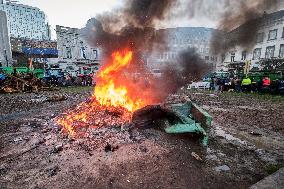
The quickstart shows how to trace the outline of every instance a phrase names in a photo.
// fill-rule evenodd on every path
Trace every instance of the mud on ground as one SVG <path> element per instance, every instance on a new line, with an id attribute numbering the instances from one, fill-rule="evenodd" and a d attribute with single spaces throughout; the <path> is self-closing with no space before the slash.
<path id="1" fill-rule="evenodd" d="M 45 92 L 38 94 L 24 94 L 0 95 L 1 104 L 0 117 L 0 188 L 246 188 L 255 183 L 280 167 L 284 165 L 283 160 L 283 125 L 284 121 L 283 110 L 283 101 L 267 100 L 254 95 L 241 95 L 223 94 L 217 97 L 207 92 L 198 92 L 181 91 L 182 95 L 186 95 L 205 109 L 213 116 L 213 127 L 211 128 L 208 148 L 202 148 L 197 137 L 186 135 L 168 135 L 158 129 L 132 130 L 117 128 L 104 128 L 93 130 L 87 138 L 74 140 L 68 137 L 54 122 L 54 118 L 89 97 L 93 89 L 88 88 L 70 88 L 59 91 Z M 56 101 L 46 101 L 47 98 L 63 94 L 68 100 Z M 202 162 L 191 156 L 193 152 L 202 158 Z"/>

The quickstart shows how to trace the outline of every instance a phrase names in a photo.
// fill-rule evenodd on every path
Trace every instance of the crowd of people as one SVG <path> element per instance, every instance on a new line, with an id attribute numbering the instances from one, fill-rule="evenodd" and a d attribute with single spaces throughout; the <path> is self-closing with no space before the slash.
<path id="1" fill-rule="evenodd" d="M 241 92 L 252 93 L 250 92 L 259 93 L 279 94 L 283 95 L 284 93 L 284 78 L 275 80 L 271 80 L 271 79 L 268 75 L 264 75 L 262 79 L 258 80 L 246 76 L 242 78 L 238 77 L 230 78 L 215 77 L 211 78 L 210 87 L 210 89 L 215 91 L 217 93 L 225 91 L 233 92 Z"/>
<path id="2" fill-rule="evenodd" d="M 93 75 L 94 74 L 78 74 L 75 76 L 70 75 L 72 74 L 60 72 L 56 74 L 44 74 L 44 76 L 43 77 L 39 77 L 38 80 L 48 85 L 53 86 L 59 86 L 63 87 L 70 86 L 93 86 L 95 85 L 95 81 Z M 22 80 L 28 79 L 32 77 L 37 78 L 37 77 L 38 76 L 31 72 L 26 72 L 28 73 L 22 72 L 23 73 L 17 72 L 15 68 L 12 74 L 8 74 L 6 73 L 2 70 L 0 70 L 0 87 L 4 87 L 9 79 L 9 78 L 13 77 L 18 78 Z"/>
<path id="3" fill-rule="evenodd" d="M 89 74 L 90 75 L 84 75 L 72 76 L 69 74 L 64 74 L 64 75 L 60 77 L 53 75 L 52 75 L 49 77 L 45 77 L 44 76 L 43 81 L 51 85 L 58 86 L 94 86 L 95 84 L 93 77 Z"/>

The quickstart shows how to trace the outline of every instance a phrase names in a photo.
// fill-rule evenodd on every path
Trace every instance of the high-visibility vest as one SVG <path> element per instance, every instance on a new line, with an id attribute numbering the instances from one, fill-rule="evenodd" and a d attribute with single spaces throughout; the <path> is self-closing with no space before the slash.
<path id="1" fill-rule="evenodd" d="M 242 85 L 251 85 L 251 79 L 247 78 L 246 78 L 242 80 Z"/>

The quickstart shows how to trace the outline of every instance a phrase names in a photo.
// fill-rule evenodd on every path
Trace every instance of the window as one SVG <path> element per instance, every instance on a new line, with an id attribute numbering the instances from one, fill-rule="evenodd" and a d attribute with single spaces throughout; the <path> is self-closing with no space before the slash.
<path id="1" fill-rule="evenodd" d="M 253 60 L 255 60 L 260 59 L 261 55 L 261 48 L 256 48 L 253 52 Z"/>
<path id="2" fill-rule="evenodd" d="M 209 56 L 205 56 L 205 60 L 208 60 L 209 62 Z"/>
<path id="3" fill-rule="evenodd" d="M 266 51 L 265 58 L 270 58 L 274 57 L 275 46 L 270 46 L 266 48 Z"/>
<path id="4" fill-rule="evenodd" d="M 80 52 L 80 54 L 82 59 L 87 59 L 86 55 L 86 51 L 85 47 L 81 47 Z"/>
<path id="5" fill-rule="evenodd" d="M 259 43 L 263 42 L 264 37 L 264 33 L 262 32 L 263 33 L 258 33 L 257 36 L 257 43 Z"/>
<path id="6" fill-rule="evenodd" d="M 164 52 L 163 55 L 163 60 L 167 59 L 167 53 Z"/>
<path id="7" fill-rule="evenodd" d="M 240 60 L 246 60 L 246 57 L 247 53 L 248 52 L 244 51 L 242 53 L 242 59 Z"/>
<path id="8" fill-rule="evenodd" d="M 161 54 L 163 53 L 159 54 L 159 59 L 163 59 L 163 54 Z"/>
<path id="9" fill-rule="evenodd" d="M 157 69 L 153 69 L 153 73 L 161 73 L 161 70 Z"/>
<path id="10" fill-rule="evenodd" d="M 277 37 L 277 29 L 273 30 L 270 30 L 269 33 L 268 40 L 275 40 Z"/>
<path id="11" fill-rule="evenodd" d="M 93 49 L 94 57 L 95 60 L 98 59 L 98 51 L 95 49 Z"/>
<path id="12" fill-rule="evenodd" d="M 279 57 L 282 58 L 284 58 L 284 44 L 281 44 L 280 47 Z"/>
<path id="13" fill-rule="evenodd" d="M 284 28 L 283 26 L 282 38 L 284 38 Z"/>
<path id="14" fill-rule="evenodd" d="M 231 62 L 235 62 L 235 53 L 233 51 L 231 54 Z"/>
<path id="15" fill-rule="evenodd" d="M 65 56 L 69 59 L 73 58 L 72 57 L 71 48 L 70 47 L 66 47 L 66 55 L 68 56 Z"/>
<path id="16" fill-rule="evenodd" d="M 222 54 L 221 56 L 222 62 L 224 62 L 226 58 L 225 54 Z"/>

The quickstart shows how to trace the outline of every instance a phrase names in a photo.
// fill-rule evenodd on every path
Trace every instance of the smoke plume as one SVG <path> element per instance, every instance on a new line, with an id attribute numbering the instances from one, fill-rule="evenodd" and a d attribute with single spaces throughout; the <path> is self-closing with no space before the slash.
<path id="1" fill-rule="evenodd" d="M 166 93 L 166 94 L 175 93 L 178 89 L 192 81 L 199 81 L 204 75 L 210 71 L 211 67 L 206 63 L 204 59 L 203 60 L 193 47 L 183 51 L 179 53 L 177 60 L 173 62 L 166 67 L 164 69 L 162 73 L 162 77 L 160 78 L 161 82 L 159 82 Z"/>
<path id="2" fill-rule="evenodd" d="M 169 94 L 174 92 L 183 85 L 196 78 L 200 79 L 202 74 L 207 70 L 204 62 L 193 49 L 186 52 L 181 53 L 177 61 L 171 62 L 172 66 L 168 66 L 161 78 L 154 78 L 148 69 L 145 63 L 145 56 L 153 51 L 159 51 L 167 47 L 167 32 L 157 32 L 156 25 L 168 18 L 171 15 L 173 7 L 178 6 L 178 0 L 127 0 L 124 7 L 98 16 L 89 20 L 85 28 L 81 30 L 83 37 L 88 41 L 91 46 L 99 47 L 103 49 L 104 53 L 103 58 L 105 62 L 110 57 L 111 53 L 117 50 L 127 48 L 133 51 L 133 63 L 124 70 L 125 71 L 116 77 L 123 77 L 123 83 L 127 85 L 132 96 L 138 95 L 146 99 L 152 99 L 152 103 L 162 102 Z M 129 74 L 125 78 L 125 73 L 135 73 L 133 78 Z"/>
<path id="3" fill-rule="evenodd" d="M 105 52 L 111 52 L 122 47 L 129 47 L 135 51 L 140 51 L 151 50 L 151 49 L 155 43 L 162 43 L 163 36 L 156 35 L 155 31 L 155 27 L 156 23 L 161 21 L 166 18 L 169 13 L 171 9 L 175 4 L 177 0 L 127 0 L 124 7 L 120 9 L 97 16 L 97 18 L 93 18 L 89 20 L 86 27 L 81 32 L 91 45 L 95 46 L 99 46 L 103 48 Z"/>
<path id="4" fill-rule="evenodd" d="M 257 36 L 257 32 L 260 28 L 262 24 L 263 18 L 265 16 L 265 12 L 275 11 L 279 6 L 280 0 L 232 0 L 228 1 L 225 1 L 223 5 L 224 12 L 221 14 L 221 18 L 218 27 L 218 29 L 226 33 L 219 32 L 214 34 L 212 38 L 211 47 L 212 52 L 217 54 L 220 53 L 225 53 L 236 46 L 240 46 L 248 50 L 249 50 L 255 45 Z M 243 24 L 245 24 L 242 27 L 238 27 Z"/>

